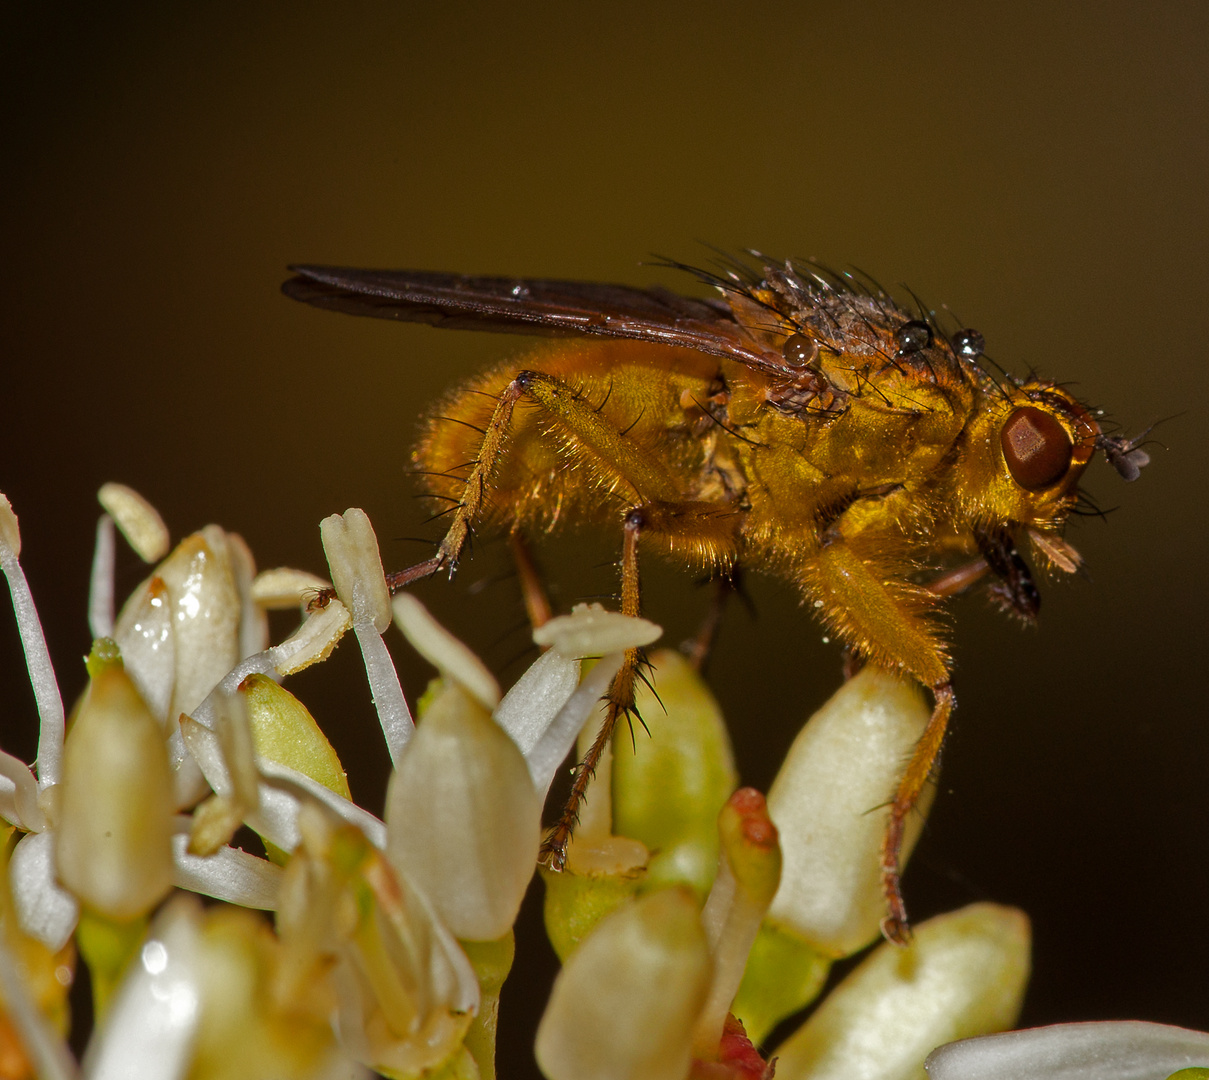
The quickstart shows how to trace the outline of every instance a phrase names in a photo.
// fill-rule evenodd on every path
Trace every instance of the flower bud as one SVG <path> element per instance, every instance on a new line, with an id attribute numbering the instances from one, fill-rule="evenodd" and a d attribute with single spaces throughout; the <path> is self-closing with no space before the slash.
<path id="1" fill-rule="evenodd" d="M 713 880 L 719 857 L 718 813 L 737 785 L 737 776 L 728 734 L 717 701 L 685 658 L 672 650 L 660 650 L 652 655 L 650 676 L 654 690 L 640 682 L 636 702 L 639 713 L 651 727 L 650 739 L 639 731 L 632 747 L 624 732 L 613 753 L 612 794 L 613 833 L 640 840 L 652 851 L 646 887 L 658 888 L 668 884 L 687 884 L 703 899 Z"/>
<path id="2" fill-rule="evenodd" d="M 784 862 L 781 885 L 768 917 L 778 926 L 827 955 L 843 957 L 876 939 L 885 907 L 880 878 L 880 851 L 889 810 L 886 803 L 931 715 L 916 684 L 868 666 L 842 686 L 809 721 L 794 741 L 768 796 L 769 813 L 779 829 Z M 903 866 L 920 832 L 931 795 L 930 788 L 908 819 L 901 857 Z"/>
<path id="3" fill-rule="evenodd" d="M 163 733 L 116 656 L 105 660 L 98 643 L 90 659 L 91 681 L 66 742 L 56 857 L 60 879 L 81 901 L 114 920 L 131 919 L 148 911 L 170 889 L 172 877 L 171 841 L 173 804 L 171 771 Z"/>
<path id="4" fill-rule="evenodd" d="M 915 1080 L 929 1051 L 941 1042 L 1011 1027 L 1020 1009 L 1029 971 L 1030 932 L 1026 916 L 1018 910 L 981 902 L 917 925 L 911 945 L 904 947 L 884 942 L 831 992 L 806 1023 L 777 1050 L 779 1079 L 846 1080 L 856 1076 L 876 1076 L 881 1080 Z"/>
<path id="5" fill-rule="evenodd" d="M 537 1034 L 536 1051 L 538 1063 L 548 1080 L 682 1080 L 690 1069 L 693 1029 L 708 993 L 712 968 L 707 942 L 691 891 L 674 888 L 647 895 L 627 904 L 603 920 L 568 960 L 556 981 Z"/>
<path id="6" fill-rule="evenodd" d="M 388 790 L 386 816 L 389 859 L 431 899 L 438 914 L 457 937 L 469 940 L 494 940 L 510 930 L 534 869 L 540 841 L 540 803 L 521 752 L 476 700 L 454 683 L 433 700 L 392 776 Z"/>
<path id="7" fill-rule="evenodd" d="M 151 577 L 132 594 L 116 621 L 115 638 L 128 660 L 128 670 L 136 685 L 147 690 L 147 699 L 158 707 L 165 696 L 170 700 L 160 719 L 171 724 L 181 712 L 191 713 L 239 660 L 241 603 L 224 531 L 214 525 L 184 539 Z"/>
<path id="8" fill-rule="evenodd" d="M 239 685 L 239 694 L 245 703 L 248 721 L 255 750 L 261 757 L 287 766 L 312 778 L 347 799 L 351 799 L 346 774 L 336 752 L 305 706 L 287 690 L 266 675 L 252 674 Z"/>

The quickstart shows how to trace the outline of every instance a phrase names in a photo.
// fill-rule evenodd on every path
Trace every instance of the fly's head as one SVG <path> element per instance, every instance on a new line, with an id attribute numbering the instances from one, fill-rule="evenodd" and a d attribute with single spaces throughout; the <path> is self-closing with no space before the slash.
<path id="1" fill-rule="evenodd" d="M 1079 500 L 1078 482 L 1098 448 L 1125 479 L 1134 479 L 1148 459 L 1135 440 L 1105 435 L 1091 412 L 1064 389 L 1047 382 L 1032 380 L 1015 385 L 998 385 L 993 393 L 988 393 L 967 427 L 964 451 L 958 467 L 958 500 L 994 570 L 997 556 L 987 547 L 1009 548 L 1016 559 L 1014 545 L 1027 538 L 1035 557 L 1045 564 L 1067 572 L 1076 571 L 1081 558 L 1061 537 L 1065 522 Z"/>

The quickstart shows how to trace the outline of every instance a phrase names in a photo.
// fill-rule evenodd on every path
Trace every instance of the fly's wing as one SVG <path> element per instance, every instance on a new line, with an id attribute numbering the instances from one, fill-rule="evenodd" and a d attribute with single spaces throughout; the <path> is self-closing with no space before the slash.
<path id="1" fill-rule="evenodd" d="M 765 348 L 744 331 L 725 302 L 692 299 L 665 290 L 571 281 L 466 276 L 429 271 L 371 270 L 307 265 L 289 267 L 295 275 L 281 286 L 285 295 L 318 307 L 356 315 L 426 323 L 434 326 L 551 336 L 597 336 L 632 339 L 688 348 L 734 359 L 760 370 L 780 372 L 783 368 L 782 356 Z"/>

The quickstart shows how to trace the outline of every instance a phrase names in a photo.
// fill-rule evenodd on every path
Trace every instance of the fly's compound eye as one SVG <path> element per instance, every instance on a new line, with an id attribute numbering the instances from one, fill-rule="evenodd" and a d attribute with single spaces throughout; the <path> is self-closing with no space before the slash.
<path id="1" fill-rule="evenodd" d="M 1012 476 L 1021 487 L 1032 492 L 1052 486 L 1064 477 L 1072 460 L 1073 446 L 1069 435 L 1059 422 L 1048 413 L 1033 407 L 1023 407 L 1015 410 L 1008 419 L 1002 430 L 1001 441 L 1005 459 Z"/>
<path id="2" fill-rule="evenodd" d="M 895 338 L 898 345 L 898 355 L 901 356 L 922 351 L 932 344 L 932 330 L 926 322 L 919 320 L 913 320 L 906 323 L 896 331 Z"/>
<path id="3" fill-rule="evenodd" d="M 811 338 L 803 334 L 795 333 L 788 337 L 782 348 L 783 358 L 787 366 L 794 368 L 803 368 L 814 364 L 817 359 L 819 351 L 817 343 Z"/>

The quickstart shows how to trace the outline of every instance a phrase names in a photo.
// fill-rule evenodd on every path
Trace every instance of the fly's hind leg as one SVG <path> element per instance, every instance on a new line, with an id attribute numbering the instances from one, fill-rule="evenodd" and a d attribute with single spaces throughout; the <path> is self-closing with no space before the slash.
<path id="1" fill-rule="evenodd" d="M 870 662 L 913 676 L 933 693 L 933 710 L 893 795 L 882 844 L 881 877 L 888 912 L 881 925 L 885 938 L 899 944 L 908 943 L 910 932 L 901 887 L 902 852 L 906 822 L 918 802 L 936 764 L 954 703 L 948 656 L 925 615 L 931 603 L 926 592 L 882 574 L 847 541 L 838 528 L 828 532 L 821 550 L 804 570 L 805 584 L 823 601 L 831 623 L 853 649 Z"/>
<path id="2" fill-rule="evenodd" d="M 733 596 L 738 594 L 751 609 L 751 603 L 743 589 L 741 568 L 735 564 L 727 572 L 716 577 L 712 583 L 713 593 L 708 610 L 696 634 L 681 645 L 681 650 L 695 671 L 703 673 L 717 639 L 726 607 Z"/>
<path id="3" fill-rule="evenodd" d="M 544 585 L 541 574 L 525 536 L 519 529 L 514 529 L 509 535 L 509 543 L 518 578 L 527 615 L 531 628 L 536 629 L 550 620 L 553 615 L 553 609 Z"/>

